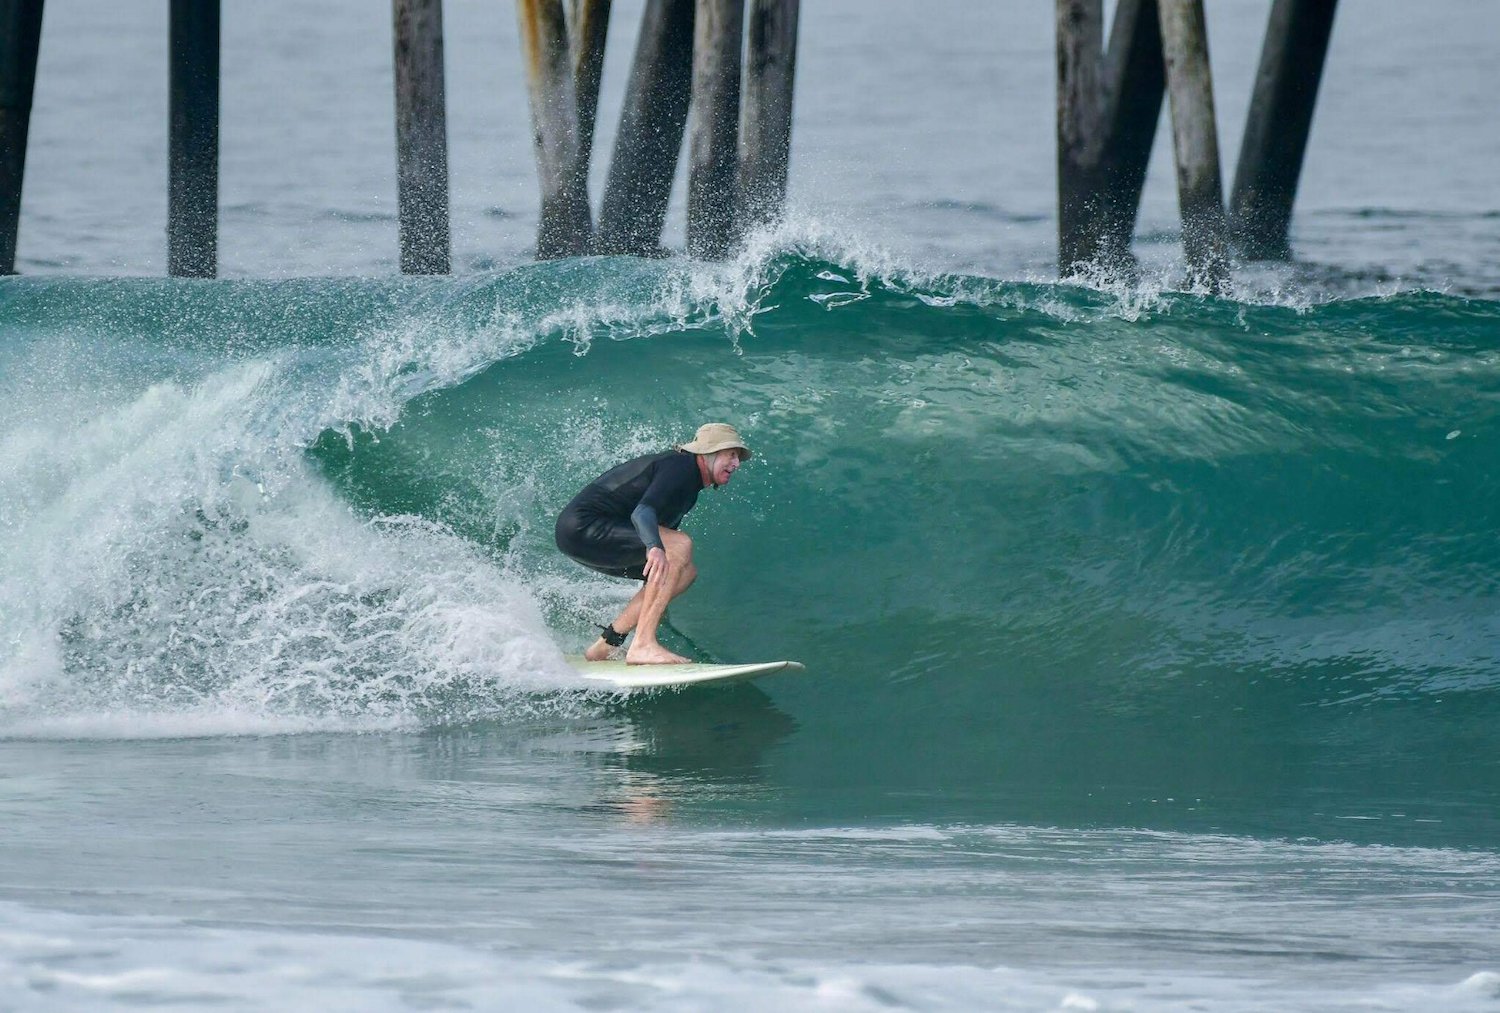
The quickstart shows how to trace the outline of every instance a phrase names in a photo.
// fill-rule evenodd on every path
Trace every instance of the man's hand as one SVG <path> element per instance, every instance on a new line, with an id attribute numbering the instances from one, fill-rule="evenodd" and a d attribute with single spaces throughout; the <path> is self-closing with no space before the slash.
<path id="1" fill-rule="evenodd" d="M 670 576 L 671 565 L 663 548 L 658 546 L 648 549 L 646 562 L 643 568 L 643 572 L 648 581 L 655 577 L 665 580 Z"/>

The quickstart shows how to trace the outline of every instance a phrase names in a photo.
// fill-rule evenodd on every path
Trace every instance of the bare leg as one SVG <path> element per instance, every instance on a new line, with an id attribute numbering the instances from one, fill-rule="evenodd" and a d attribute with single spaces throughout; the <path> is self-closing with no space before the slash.
<path id="1" fill-rule="evenodd" d="M 646 593 L 646 587 L 644 583 L 611 624 L 614 630 L 622 634 L 627 633 L 635 627 Z M 606 661 L 619 648 L 609 645 L 601 635 L 583 654 L 588 661 Z"/>
<path id="2" fill-rule="evenodd" d="M 635 628 L 640 619 L 642 609 L 648 595 L 648 586 L 644 583 L 611 624 L 614 630 L 621 633 L 628 633 Z M 673 559 L 672 578 L 673 590 L 668 600 L 674 599 L 689 587 L 696 579 L 697 571 L 691 559 L 691 542 L 686 535 L 681 535 L 687 542 L 685 563 L 679 560 Z M 583 652 L 588 661 L 605 661 L 619 648 L 610 646 L 601 636 Z M 669 545 L 666 540 L 667 535 L 679 535 L 680 533 L 663 528 L 664 546 Z"/>
<path id="3" fill-rule="evenodd" d="M 653 573 L 645 586 L 637 618 L 635 637 L 627 653 L 626 660 L 628 664 L 674 664 L 685 663 L 689 660 L 661 646 L 657 639 L 657 630 L 669 602 L 684 590 L 697 575 L 692 562 L 692 543 L 688 535 L 662 527 L 661 532 L 664 548 L 671 566 L 669 574 Z"/>

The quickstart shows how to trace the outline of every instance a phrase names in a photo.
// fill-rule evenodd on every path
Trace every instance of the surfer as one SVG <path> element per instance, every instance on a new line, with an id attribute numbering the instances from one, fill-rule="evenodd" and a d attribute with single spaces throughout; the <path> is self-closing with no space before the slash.
<path id="1" fill-rule="evenodd" d="M 701 425 L 693 440 L 666 452 L 638 457 L 610 469 L 583 488 L 560 513 L 555 526 L 556 544 L 567 557 L 601 573 L 643 581 L 642 587 L 584 654 L 589 661 L 604 661 L 634 628 L 635 637 L 625 656 L 627 664 L 679 664 L 689 660 L 658 644 L 657 630 L 668 603 L 688 588 L 697 576 L 690 537 L 677 529 L 702 489 L 723 487 L 751 453 L 734 428 L 724 422 Z"/>

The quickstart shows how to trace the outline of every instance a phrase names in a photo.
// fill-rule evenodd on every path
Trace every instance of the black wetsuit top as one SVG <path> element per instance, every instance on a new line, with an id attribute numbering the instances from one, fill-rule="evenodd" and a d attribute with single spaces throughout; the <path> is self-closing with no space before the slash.
<path id="1" fill-rule="evenodd" d="M 658 525 L 676 529 L 695 502 L 703 484 L 695 455 L 685 451 L 672 451 L 638 457 L 606 472 L 581 490 L 563 510 L 556 521 L 555 534 L 558 549 L 577 562 L 606 574 L 642 579 L 647 549 L 662 545 Z"/>

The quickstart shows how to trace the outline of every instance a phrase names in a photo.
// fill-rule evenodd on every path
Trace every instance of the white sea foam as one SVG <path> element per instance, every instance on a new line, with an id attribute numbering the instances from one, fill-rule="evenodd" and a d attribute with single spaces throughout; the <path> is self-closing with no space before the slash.
<path id="1" fill-rule="evenodd" d="M 329 408 L 327 370 L 307 370 L 290 352 L 236 364 L 187 368 L 133 391 L 51 381 L 45 395 L 12 414 L 0 444 L 0 558 L 0 733 L 35 735 L 200 735 L 405 726 L 575 706 L 567 670 L 527 587 L 469 542 L 419 518 L 356 516 L 308 464 L 301 447 L 357 396 L 342 386 Z M 364 414 L 387 418 L 399 393 L 388 383 L 365 393 Z"/>
<path id="2" fill-rule="evenodd" d="M 47 339 L 9 345 L 0 441 L 0 557 L 0 735 L 189 735 L 399 727 L 576 706 L 579 696 L 537 605 L 593 614 L 616 608 L 619 589 L 598 580 L 507 572 L 507 561 L 419 517 L 357 516 L 331 492 L 304 452 L 319 433 L 355 424 L 378 431 L 397 422 L 414 396 L 461 382 L 495 361 L 559 337 L 585 350 L 593 339 L 644 336 L 738 313 L 744 293 L 714 268 L 678 263 L 619 268 L 634 296 L 617 302 L 595 297 L 619 280 L 595 263 L 575 267 L 599 282 L 576 290 L 550 266 L 464 281 L 389 324 L 306 347 L 291 343 L 254 358 L 232 360 L 206 340 L 207 355 L 163 354 L 148 339 L 112 336 L 98 320 L 73 336 L 66 355 Z M 527 514 L 526 477 L 510 475 L 511 488 L 492 489 L 498 524 Z M 678 434 L 640 432 L 624 442 L 610 433 L 610 454 L 669 445 Z M 582 431 L 561 442 L 562 460 L 598 463 Z"/>
<path id="3" fill-rule="evenodd" d="M 1308 980 L 1277 981 L 1120 969 L 1073 970 L 774 958 L 735 952 L 684 954 L 680 961 L 579 960 L 429 939 L 208 927 L 171 919 L 63 914 L 0 902 L 0 1003 L 41 1012 L 172 1005 L 238 1009 L 390 1010 L 445 1007 L 569 1010 L 606 1008 L 688 1010 L 705 1008 L 875 1011 L 890 1010 L 1161 1011 L 1188 1008 L 1234 1013 L 1265 1010 L 1488 1010 L 1497 996 L 1495 972 L 1478 971 L 1460 982 L 1412 983 L 1395 978 L 1369 987 Z"/>

